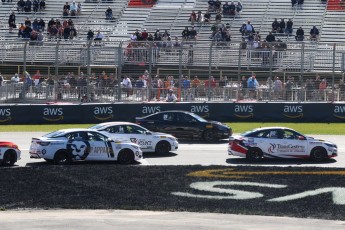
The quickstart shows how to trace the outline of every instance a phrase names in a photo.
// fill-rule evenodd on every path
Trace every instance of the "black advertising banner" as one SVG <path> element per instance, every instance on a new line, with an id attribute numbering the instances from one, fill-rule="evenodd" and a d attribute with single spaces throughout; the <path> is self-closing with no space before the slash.
<path id="1" fill-rule="evenodd" d="M 60 105 L 0 105 L 0 124 L 63 124 L 61 123 L 69 124 L 88 123 L 92 124 L 110 121 L 134 121 L 136 117 L 148 115 L 157 112 L 169 110 L 183 110 L 192 112 L 198 114 L 206 119 L 226 122 L 345 122 L 345 104 L 331 103 L 231 103 L 140 103 L 126 104 L 121 103 L 117 104 L 96 104 Z"/>

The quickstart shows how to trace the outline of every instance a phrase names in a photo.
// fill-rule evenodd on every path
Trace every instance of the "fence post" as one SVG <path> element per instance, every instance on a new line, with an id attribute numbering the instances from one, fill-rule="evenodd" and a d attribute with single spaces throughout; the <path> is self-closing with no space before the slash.
<path id="1" fill-rule="evenodd" d="M 242 48 L 243 42 L 242 40 L 239 44 L 239 50 L 238 54 L 239 52 L 238 59 L 238 74 L 237 79 L 238 83 L 237 92 L 237 101 L 239 101 L 241 97 L 241 84 L 240 86 L 241 82 L 241 64 Z"/>
<path id="2" fill-rule="evenodd" d="M 181 101 L 181 87 L 182 81 L 181 83 L 182 78 L 181 80 L 182 72 L 182 48 L 180 45 L 179 50 L 179 70 L 178 85 L 178 100 Z"/>
<path id="3" fill-rule="evenodd" d="M 117 93 L 116 97 L 117 95 L 117 100 L 120 101 L 121 99 L 121 90 L 122 92 L 121 85 L 122 87 L 121 82 L 122 66 L 122 42 L 120 42 L 118 49 L 118 69 L 117 74 L 118 88 Z M 114 95 L 115 97 L 115 92 Z"/>
<path id="4" fill-rule="evenodd" d="M 335 89 L 335 66 L 336 50 L 336 43 L 334 43 L 333 46 L 333 56 L 332 71 L 332 102 L 334 101 L 335 95 L 335 91 L 334 93 Z"/>
<path id="5" fill-rule="evenodd" d="M 209 70 L 208 75 L 209 73 L 208 80 L 207 93 L 208 101 L 212 100 L 211 99 L 211 87 L 210 89 L 211 84 L 210 79 L 211 81 L 212 67 L 212 49 L 213 43 L 210 44 L 209 53 Z"/>
<path id="6" fill-rule="evenodd" d="M 58 69 L 59 63 L 58 65 L 59 61 L 59 55 L 58 57 L 59 53 L 59 50 L 60 40 L 58 40 L 56 45 L 55 54 L 55 78 L 59 77 L 58 76 L 58 71 L 59 73 Z"/>

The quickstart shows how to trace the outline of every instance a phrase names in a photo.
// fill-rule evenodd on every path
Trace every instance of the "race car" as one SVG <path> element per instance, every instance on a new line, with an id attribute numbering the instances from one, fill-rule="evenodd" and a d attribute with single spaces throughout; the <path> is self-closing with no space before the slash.
<path id="1" fill-rule="evenodd" d="M 18 161 L 16 160 L 20 160 L 21 152 L 18 147 L 17 145 L 12 142 L 6 141 L 0 141 L 0 165 L 7 166 L 12 166 Z"/>
<path id="2" fill-rule="evenodd" d="M 38 138 L 32 138 L 31 145 L 29 151 L 31 158 L 42 158 L 49 162 L 57 164 L 67 164 L 77 160 L 90 161 L 94 160 L 99 161 L 117 161 L 123 164 L 129 164 L 142 159 L 142 151 L 138 145 L 134 143 L 126 143 L 111 139 L 105 135 L 94 130 L 84 129 L 64 129 L 49 133 Z"/>
<path id="3" fill-rule="evenodd" d="M 266 127 L 252 130 L 239 135 L 240 136 L 233 136 L 229 138 L 228 150 L 228 154 L 241 157 L 244 157 L 251 161 L 257 162 L 264 158 L 287 158 L 310 159 L 317 162 L 320 162 L 337 156 L 337 145 L 331 142 L 317 139 L 303 135 L 292 129 L 284 127 Z"/>
<path id="4" fill-rule="evenodd" d="M 138 144 L 141 148 L 143 152 L 154 152 L 158 154 L 162 154 L 167 153 L 171 151 L 176 151 L 178 148 L 178 140 L 173 136 L 169 134 L 152 132 L 143 127 L 133 123 L 127 122 L 106 122 L 91 127 L 89 128 L 93 130 L 97 130 L 113 139 L 124 141 L 129 141 Z"/>
<path id="5" fill-rule="evenodd" d="M 148 115 L 144 117 L 136 117 L 136 123 L 152 131 L 168 133 L 178 138 L 185 139 L 201 139 L 207 142 L 214 142 L 220 139 L 225 139 L 229 138 L 232 134 L 232 129 L 226 125 L 216 121 L 208 121 L 196 114 L 186 111 L 173 110 L 169 111 L 163 111 Z"/>

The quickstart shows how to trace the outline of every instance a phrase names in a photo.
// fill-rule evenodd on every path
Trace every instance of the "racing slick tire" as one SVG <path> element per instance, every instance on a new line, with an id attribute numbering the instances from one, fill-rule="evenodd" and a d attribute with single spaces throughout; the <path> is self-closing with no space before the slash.
<path id="1" fill-rule="evenodd" d="M 118 155 L 117 160 L 120 164 L 130 164 L 134 162 L 134 153 L 129 149 L 124 149 L 120 151 Z"/>
<path id="2" fill-rule="evenodd" d="M 217 140 L 215 132 L 212 130 L 207 130 L 205 131 L 204 131 L 203 135 L 203 139 L 207 142 L 215 142 Z"/>
<path id="3" fill-rule="evenodd" d="M 4 155 L 3 158 L 3 162 L 1 163 L 5 166 L 13 166 L 14 164 L 17 160 L 16 153 L 12 150 L 7 150 Z"/>
<path id="4" fill-rule="evenodd" d="M 69 164 L 73 161 L 72 160 L 70 156 L 67 151 L 61 150 L 60 150 L 56 152 L 54 156 L 53 163 L 57 165 L 64 165 Z"/>
<path id="5" fill-rule="evenodd" d="M 321 147 L 316 147 L 311 151 L 310 156 L 311 160 L 315 162 L 320 162 L 324 161 L 329 158 L 328 157 L 327 153 L 325 149 Z"/>
<path id="6" fill-rule="evenodd" d="M 257 162 L 261 161 L 263 157 L 263 153 L 261 149 L 257 148 L 251 148 L 249 149 L 248 150 L 246 156 L 247 160 L 253 162 Z"/>
<path id="7" fill-rule="evenodd" d="M 157 143 L 155 149 L 155 153 L 160 154 L 166 154 L 170 152 L 171 148 L 171 146 L 169 142 L 165 141 L 161 141 Z"/>

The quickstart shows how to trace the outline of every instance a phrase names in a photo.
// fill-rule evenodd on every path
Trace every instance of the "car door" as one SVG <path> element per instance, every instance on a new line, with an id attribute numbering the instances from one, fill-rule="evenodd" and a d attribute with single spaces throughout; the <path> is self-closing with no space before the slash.
<path id="1" fill-rule="evenodd" d="M 282 139 L 281 130 L 277 129 L 271 129 L 267 130 L 264 130 L 256 133 L 252 136 L 248 137 L 248 145 L 252 147 L 259 147 L 262 151 L 264 155 L 264 156 L 272 158 L 279 157 L 281 153 L 280 154 L 280 149 L 279 147 Z"/>
<path id="2" fill-rule="evenodd" d="M 130 141 L 130 140 L 126 132 L 126 128 L 125 125 L 113 125 L 106 128 L 102 131 L 101 132 L 106 135 L 110 137 L 111 139 L 115 140 L 126 141 Z"/>
<path id="3" fill-rule="evenodd" d="M 85 160 L 101 160 L 99 161 L 108 160 L 115 160 L 114 151 L 112 144 L 113 141 L 108 138 L 108 137 L 97 132 L 89 131 L 84 133 L 86 133 L 87 142 L 89 143 L 90 147 L 89 157 Z"/>
<path id="4" fill-rule="evenodd" d="M 152 135 L 148 134 L 146 129 L 144 129 L 136 125 L 126 125 L 125 129 L 126 131 L 126 135 L 129 141 L 130 141 L 139 145 L 143 151 L 152 150 L 154 149 L 152 138 Z"/>
<path id="5" fill-rule="evenodd" d="M 177 117 L 175 112 L 162 112 L 160 119 L 159 128 L 159 132 L 161 132 L 171 134 L 175 136 L 177 136 L 176 127 L 177 121 Z"/>
<path id="6" fill-rule="evenodd" d="M 196 119 L 191 116 L 191 115 L 183 113 L 176 113 L 175 132 L 174 132 L 176 136 L 184 138 L 191 138 L 198 133 L 199 128 L 198 130 L 199 123 Z"/>
<path id="7" fill-rule="evenodd" d="M 282 130 L 283 133 L 282 138 L 281 152 L 282 156 L 289 158 L 307 158 L 309 157 L 308 148 L 308 142 L 304 136 L 292 130 L 286 129 Z"/>

